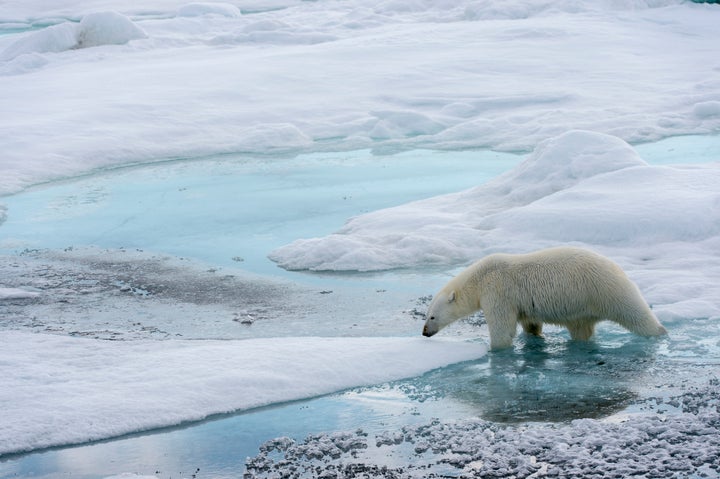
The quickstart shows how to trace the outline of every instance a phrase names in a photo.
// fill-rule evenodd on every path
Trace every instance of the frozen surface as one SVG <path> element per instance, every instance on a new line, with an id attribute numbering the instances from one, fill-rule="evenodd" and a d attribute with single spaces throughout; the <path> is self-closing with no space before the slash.
<path id="1" fill-rule="evenodd" d="M 717 6 L 677 1 L 607 0 L 589 3 L 565 0 L 520 2 L 460 0 L 399 2 L 383 0 L 364 2 L 244 1 L 218 3 L 153 0 L 137 6 L 114 0 L 48 2 L 16 0 L 0 5 L 0 91 L 9 92 L 0 98 L 0 141 L 4 146 L 0 195 L 40 182 L 124 164 L 240 152 L 264 154 L 355 150 L 369 147 L 385 152 L 418 148 L 447 149 L 488 148 L 507 151 L 531 151 L 539 142 L 575 127 L 611 134 L 633 143 L 681 134 L 717 132 L 720 124 L 719 36 Z"/>
<path id="2" fill-rule="evenodd" d="M 352 387 L 375 384 L 418 374 L 455 362 L 475 359 L 485 354 L 485 344 L 446 340 L 426 341 L 421 338 L 275 338 L 238 341 L 134 341 L 110 342 L 17 332 L 1 332 L 0 339 L 4 345 L 0 358 L 3 387 L 0 397 L 4 418 L 0 430 L 0 455 L 95 440 L 202 419 L 208 416 L 325 394 Z"/>
<path id="3" fill-rule="evenodd" d="M 327 353 L 324 364 L 334 364 L 352 344 L 375 344 L 366 352 L 389 358 L 372 336 L 394 336 L 422 356 L 429 350 L 414 347 L 410 335 L 418 335 L 427 297 L 452 274 L 453 264 L 442 268 L 417 267 L 383 274 L 314 275 L 275 270 L 283 279 L 254 276 L 238 268 L 250 267 L 268 273 L 262 259 L 270 247 L 267 234 L 251 248 L 242 249 L 243 262 L 230 258 L 241 250 L 218 248 L 208 251 L 192 232 L 175 256 L 113 246 L 135 239 L 160 251 L 174 248 L 173 235 L 143 231 L 142 225 L 179 225 L 194 217 L 198 230 L 212 237 L 225 228 L 227 216 L 244 218 L 239 228 L 246 233 L 274 231 L 274 242 L 292 237 L 297 228 L 283 229 L 287 215 L 309 219 L 308 230 L 330 231 L 354 210 L 401 201 L 422 193 L 406 187 L 419 180 L 424 190 L 441 177 L 441 188 L 484 177 L 453 153 L 414 152 L 384 159 L 359 153 L 348 156 L 300 157 L 294 170 L 288 162 L 250 162 L 239 165 L 233 159 L 170 163 L 108 173 L 46 186 L 8 197 L 5 249 L 13 243 L 20 253 L 7 253 L 0 267 L 6 299 L 0 301 L 4 329 L 40 332 L 39 336 L 12 332 L 17 351 L 6 361 L 17 374 L 33 379 L 34 368 L 15 365 L 24 352 L 42 350 L 35 343 L 62 344 L 62 348 L 49 347 L 46 355 L 63 354 L 66 342 L 90 359 L 109 349 L 125 364 L 154 364 L 101 388 L 153 388 L 144 381 L 162 385 L 182 363 L 162 359 L 184 350 L 195 359 L 187 382 L 179 379 L 171 397 L 131 405 L 151 407 L 153 402 L 179 408 L 172 420 L 184 424 L 214 410 L 210 387 L 194 387 L 212 379 L 200 371 L 222 360 L 223 387 L 232 387 L 231 380 L 266 370 L 252 361 L 288 361 L 304 350 L 289 347 L 298 342 L 317 348 L 315 335 L 334 336 L 340 353 Z M 388 466 L 398 474 L 422 476 L 424 465 L 439 474 L 501 464 L 509 455 L 538 445 L 529 438 L 559 439 L 581 453 L 583 461 L 554 462 L 549 456 L 528 455 L 512 466 L 529 473 L 545 471 L 538 457 L 562 472 L 601 466 L 608 456 L 592 452 L 582 438 L 599 429 L 608 451 L 624 437 L 640 437 L 642 429 L 662 453 L 673 457 L 663 468 L 684 467 L 715 474 L 708 466 L 693 466 L 714 454 L 713 436 L 702 435 L 714 416 L 689 414 L 668 419 L 674 427 L 686 424 L 692 434 L 654 435 L 656 426 L 688 400 L 714 406 L 720 346 L 716 333 L 717 314 L 693 316 L 711 296 L 712 282 L 684 283 L 689 278 L 715 274 L 712 253 L 692 267 L 665 265 L 673 283 L 640 266 L 648 250 L 623 246 L 621 260 L 643 286 L 663 280 L 674 316 L 665 309 L 663 321 L 671 332 L 669 338 L 647 342 L 607 323 L 598 328 L 597 339 L 587 344 L 573 343 L 561 328 L 549 328 L 542 342 L 519 336 L 514 350 L 447 367 L 412 378 L 290 405 L 276 405 L 285 396 L 271 383 L 252 383 L 276 406 L 177 430 L 6 459 L 0 469 L 2 479 L 44 470 L 48 478 L 67 470 L 80 479 L 94 479 L 131 470 L 164 478 L 200 468 L 216 477 L 237 477 L 243 469 L 245 456 L 257 456 L 259 445 L 273 437 L 288 436 L 314 458 L 299 453 L 284 464 L 263 452 L 248 463 L 259 477 L 291 467 L 319 466 L 328 472 L 342 464 L 373 474 Z M 552 140 L 516 167 L 517 159 L 494 158 L 514 178 L 540 174 L 526 161 L 544 151 L 545 175 L 567 190 L 599 176 L 635 169 L 651 169 L 627 143 L 600 135 L 576 132 Z M 711 140 L 680 138 L 636 148 L 648 159 L 671 164 L 680 171 L 708 168 L 718 149 Z M 254 183 L 255 193 L 285 191 L 287 204 L 276 197 L 278 216 L 255 217 L 251 208 L 238 215 L 231 207 L 212 212 L 217 203 Z M 458 451 L 451 438 L 491 430 L 502 440 L 483 457 Z M 102 416 L 117 434 L 155 427 L 134 419 L 144 414 L 117 408 Z M 481 317 L 452 326 L 444 334 L 461 338 L 488 336 Z M 54 376 L 78 372 L 77 388 L 90 388 L 98 371 L 90 363 L 58 368 Z M 262 351 L 283 354 L 283 358 L 256 353 L 244 368 L 224 368 L 246 357 L 237 345 L 270 344 Z M 649 468 L 657 455 L 640 460 L 636 449 L 607 470 L 610 476 L 620 467 Z M 543 201 L 556 193 L 518 179 L 515 190 L 519 198 L 535 194 Z M 93 429 L 67 429 L 58 442 L 84 442 L 103 435 Z M 450 449 L 423 449 L 424 425 Z M 95 390 L 93 409 L 108 410 L 115 398 Z M 443 177 L 434 168 L 436 157 L 463 173 Z M 180 196 L 187 199 L 180 219 L 160 205 L 177 203 Z M 232 410 L 238 392 L 213 403 L 221 410 Z M 387 183 L 375 187 L 373 162 L 381 164 Z M 700 438 L 712 446 L 701 456 L 690 457 Z M 341 196 L 348 196 L 332 214 L 322 209 Z M 582 163 L 608 151 L 607 162 Z M 688 164 L 683 151 L 704 163 Z M 331 448 L 336 443 L 369 447 Z M 605 185 L 597 194 L 609 194 L 615 189 Z M 206 338 L 235 338 L 231 341 L 210 341 Z M 342 380 L 360 380 L 353 372 Z M 626 420 L 625 427 L 605 427 Z M 145 451 L 172 451 L 158 456 Z M 583 172 L 571 179 L 568 170 Z M 34 408 L 19 416 L 35 416 Z M 136 208 L 130 199 L 144 199 Z M 567 141 L 577 134 L 583 141 Z"/>
<path id="4" fill-rule="evenodd" d="M 590 343 L 579 345 L 555 328 L 539 343 L 520 336 L 514 350 L 431 371 L 421 376 L 288 405 L 283 404 L 185 428 L 78 447 L 1 457 L 0 477 L 100 478 L 136 470 L 139 477 L 187 477 L 200 466 L 217 477 L 239 477 L 247 454 L 254 475 L 264 476 L 317 466 L 312 472 L 354 474 L 410 476 L 483 474 L 512 470 L 517 475 L 684 475 L 717 477 L 717 390 L 720 263 L 717 134 L 720 130 L 720 38 L 718 6 L 673 0 L 369 1 L 241 0 L 223 3 L 152 0 L 137 5 L 115 0 L 9 0 L 0 4 L 0 196 L 0 306 L 1 368 L 14 387 L 2 389 L 5 452 L 90 441 L 253 406 L 256 397 L 264 404 L 411 376 L 446 363 L 483 343 L 415 341 L 427 297 L 462 265 L 494 250 L 524 251 L 560 242 L 587 246 L 611 257 L 626 269 L 670 331 L 670 337 L 650 342 L 604 324 Z M 481 316 L 447 329 L 446 336 L 487 337 Z M 281 390 L 262 371 L 283 372 L 298 367 Z M 528 154 L 515 170 L 517 159 L 472 149 Z M 326 372 L 315 385 L 306 381 L 313 367 Z M 280 270 L 265 258 L 269 252 L 289 270 Z M 298 273 L 290 269 L 333 270 L 322 274 Z M 112 390 L 132 396 L 121 404 Z M 42 428 L 54 422 L 78 426 Z M 444 357 L 428 354 L 432 343 Z"/>

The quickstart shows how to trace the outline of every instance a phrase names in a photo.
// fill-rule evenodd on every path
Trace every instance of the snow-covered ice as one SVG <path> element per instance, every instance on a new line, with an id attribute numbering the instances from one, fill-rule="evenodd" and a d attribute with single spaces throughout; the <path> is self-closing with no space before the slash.
<path id="1" fill-rule="evenodd" d="M 375 384 L 415 375 L 456 362 L 482 357 L 487 352 L 483 343 L 442 340 L 430 342 L 417 338 L 275 338 L 235 341 L 102 341 L 5 331 L 0 333 L 3 345 L 0 362 L 4 386 L 0 395 L 3 417 L 0 433 L 0 455 L 96 440 L 203 419 L 213 415 L 321 395 L 352 387 Z"/>
<path id="2" fill-rule="evenodd" d="M 234 0 L 225 2 L 82 0 L 11 0 L 0 3 L 0 248 L 3 254 L 0 273 L 1 478 L 46 470 L 48 476 L 82 469 L 84 477 L 151 477 L 161 473 L 131 456 L 119 471 L 117 456 L 102 455 L 93 468 L 80 468 L 93 446 L 12 457 L 3 454 L 97 440 L 363 385 L 411 393 L 400 395 L 411 424 L 352 416 L 348 393 L 332 396 L 343 405 L 337 413 L 374 432 L 330 432 L 309 437 L 272 440 L 249 463 L 253 474 L 272 475 L 322 462 L 323 474 L 343 473 L 334 457 L 362 473 L 483 475 L 512 470 L 519 476 L 690 472 L 717 478 L 717 324 L 720 307 L 720 175 L 717 143 L 678 136 L 720 134 L 720 10 L 716 5 L 678 0 L 371 1 Z M 520 336 L 513 351 L 485 356 L 482 342 L 415 339 L 426 298 L 462 265 L 493 251 L 525 251 L 559 243 L 587 246 L 611 257 L 628 271 L 671 334 L 654 343 L 605 326 L 588 346 L 568 342 L 563 331 L 551 330 L 539 344 Z M 276 407 L 288 417 L 324 418 L 331 410 L 322 398 L 309 401 L 305 417 L 287 405 Z M 446 336 L 475 337 L 486 334 L 482 319 L 448 328 Z M 223 419 L 201 440 L 228 456 L 239 452 L 221 443 Z M 286 432 L 258 427 L 241 453 L 257 454 L 265 434 Z M 544 420 L 559 424 L 528 424 L 527 403 Z M 258 410 L 235 419 L 271 418 Z M 675 136 L 672 146 L 646 143 Z M 271 448 L 289 462 L 272 462 Z M 439 422 L 422 415 L 441 410 Z M 267 254 L 288 270 L 278 271 Z"/>
<path id="3" fill-rule="evenodd" d="M 0 5 L 0 91 L 13 93 L 0 96 L 0 136 L 4 149 L 0 194 L 14 192 L 34 183 L 119 165 L 236 152 L 289 153 L 373 148 L 379 150 L 491 148 L 506 151 L 531 150 L 541 141 L 576 127 L 611 134 L 631 142 L 650 141 L 673 135 L 716 132 L 720 124 L 717 6 L 672 0 L 608 0 L 586 3 L 565 0 L 518 2 L 462 0 L 401 2 L 382 0 L 363 2 L 243 1 L 213 4 L 155 0 L 136 6 L 109 0 L 47 2 L 14 0 Z M 92 48 L 79 48 L 83 34 L 92 37 Z"/>

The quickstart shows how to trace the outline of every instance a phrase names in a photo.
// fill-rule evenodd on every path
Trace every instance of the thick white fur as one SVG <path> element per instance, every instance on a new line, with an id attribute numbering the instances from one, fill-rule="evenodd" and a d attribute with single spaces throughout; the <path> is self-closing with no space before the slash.
<path id="1" fill-rule="evenodd" d="M 658 321 L 642 297 L 638 288 L 614 262 L 598 254 L 580 248 L 558 247 L 520 255 L 496 254 L 488 256 L 473 264 L 449 282 L 434 298 L 429 307 L 423 332 L 424 336 L 431 336 L 450 323 L 482 309 L 489 328 L 491 349 L 510 348 L 519 322 L 526 333 L 540 335 L 543 323 L 562 325 L 567 327 L 573 340 L 587 340 L 592 336 L 596 322 L 610 320 L 639 335 L 654 336 L 666 334 L 666 330 Z"/>

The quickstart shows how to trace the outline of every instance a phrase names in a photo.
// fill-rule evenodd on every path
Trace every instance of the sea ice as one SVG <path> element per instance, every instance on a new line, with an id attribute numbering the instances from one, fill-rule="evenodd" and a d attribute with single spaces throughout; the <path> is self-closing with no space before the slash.
<path id="1" fill-rule="evenodd" d="M 356 386 L 369 385 L 416 375 L 456 362 L 482 357 L 487 350 L 483 343 L 452 340 L 427 341 L 421 338 L 329 338 L 307 337 L 257 339 L 234 341 L 171 340 L 165 341 L 101 341 L 3 330 L 0 339 L 4 345 L 0 354 L 0 371 L 4 386 L 0 392 L 0 407 L 3 411 L 3 421 L 0 427 L 0 455 L 103 439 L 202 419 L 214 414 L 227 413 L 275 403 L 317 396 Z"/>
<path id="2" fill-rule="evenodd" d="M 563 0 L 522 2 L 456 0 L 443 2 L 374 0 L 360 4 L 353 2 L 276 0 L 221 3 L 154 0 L 136 6 L 114 0 L 45 2 L 14 0 L 0 6 L 0 90 L 9 93 L 0 97 L 0 141 L 4 146 L 0 194 L 12 193 L 37 183 L 121 165 L 237 152 L 290 154 L 371 148 L 380 153 L 414 149 L 454 149 L 487 148 L 499 151 L 531 151 L 539 142 L 575 127 L 610 134 L 635 144 L 675 135 L 714 133 L 720 128 L 717 48 L 720 41 L 716 6 L 669 0 L 648 2 L 631 0 L 584 3 Z"/>
<path id="3" fill-rule="evenodd" d="M 561 242 L 591 247 L 617 260 L 637 283 L 671 333 L 657 355 L 681 359 L 658 375 L 661 387 L 677 374 L 676 364 L 689 364 L 686 375 L 712 375 L 717 359 L 716 323 L 720 304 L 718 164 L 650 167 L 627 145 L 678 135 L 720 132 L 719 28 L 717 6 L 672 0 L 392 1 L 241 0 L 229 3 L 152 0 L 135 4 L 113 0 L 8 0 L 0 4 L 0 172 L 0 195 L 12 194 L 39 183 L 121 166 L 238 153 L 266 156 L 367 149 L 379 154 L 418 149 L 534 151 L 523 165 L 486 185 L 353 218 L 335 235 L 295 242 L 272 253 L 272 257 L 289 269 L 366 271 L 413 267 L 414 282 L 445 281 L 451 269 L 492 251 L 523 251 Z M 6 314 L 2 325 L 26 331 L 2 331 L 0 454 L 82 442 L 199 419 L 214 414 L 399 378 L 485 353 L 480 343 L 397 338 L 284 338 L 218 341 L 186 340 L 114 342 L 27 333 L 34 328 L 61 327 L 64 316 L 49 315 L 27 325 Z M 276 440 L 287 452 L 343 459 L 365 451 L 410 448 L 408 469 L 389 472 L 423 476 L 427 463 L 464 475 L 513 470 L 519 475 L 555 474 L 562 465 L 573 474 L 593 474 L 601 466 L 619 477 L 630 463 L 648 467 L 643 457 L 662 462 L 662 474 L 698 467 L 698 475 L 717 474 L 717 411 L 708 408 L 665 418 L 662 414 L 633 417 L 621 424 L 585 419 L 567 424 L 503 428 L 483 421 L 437 422 L 369 439 L 361 433 L 332 433 L 311 438 L 304 450 Z M 78 301 L 67 308 L 103 320 L 110 291 L 146 298 L 146 283 L 110 283 L 103 268 L 87 274 L 82 265 L 42 272 L 34 262 L 27 282 L 1 286 L 3 312 L 52 299 L 55 312 L 87 290 L 89 302 Z M 200 293 L 223 283 L 202 275 L 183 275 L 170 285 L 181 300 L 194 295 L 187 278 L 204 280 Z M 717 406 L 717 381 L 697 395 Z M 355 471 L 378 475 L 390 467 L 369 462 Z M 256 471 L 271 474 L 297 465 L 291 461 Z M 141 324 L 149 302 L 126 316 Z M 32 280 L 55 286 L 37 291 L 28 285 Z M 504 380 L 513 383 L 518 368 L 512 363 Z M 693 402 L 687 393 L 671 399 L 679 405 Z M 0 222 L 17 212 L 0 207 Z M 131 278 L 154 278 L 147 269 Z M 340 471 L 332 462 L 319 472 Z M 227 284 L 219 293 L 229 305 Z M 644 448 L 649 439 L 658 451 Z"/>

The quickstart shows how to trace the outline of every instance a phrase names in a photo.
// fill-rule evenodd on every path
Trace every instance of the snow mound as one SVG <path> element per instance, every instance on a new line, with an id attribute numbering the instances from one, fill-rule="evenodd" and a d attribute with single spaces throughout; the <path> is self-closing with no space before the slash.
<path id="1" fill-rule="evenodd" d="M 31 33 L 17 40 L 0 53 L 0 60 L 8 61 L 25 54 L 59 52 L 80 48 L 84 48 L 105 45 L 117 45 L 124 44 L 130 41 L 147 37 L 144 31 L 131 20 L 125 16 L 116 12 L 98 12 L 85 15 L 79 23 L 66 22 Z"/>
<path id="2" fill-rule="evenodd" d="M 708 101 L 697 103 L 693 108 L 693 112 L 696 117 L 701 118 L 705 118 L 720 117 L 720 101 Z"/>
<path id="3" fill-rule="evenodd" d="M 3 421 L 0 431 L 0 455 L 103 439 L 205 418 L 212 414 L 227 413 L 275 403 L 317 396 L 356 386 L 370 385 L 413 376 L 453 363 L 483 357 L 487 348 L 480 343 L 414 338 L 280 338 L 227 341 L 184 340 L 115 342 L 16 332 L 1 332 L 0 375 L 3 379 L 0 397 Z"/>
<path id="4" fill-rule="evenodd" d="M 84 16 L 79 25 L 78 32 L 78 48 L 90 47 L 104 45 L 121 45 L 133 40 L 147 38 L 147 36 L 143 30 L 127 17 L 116 12 L 98 12 Z"/>
<path id="5" fill-rule="evenodd" d="M 239 8 L 234 5 L 225 3 L 199 2 L 197 3 L 191 3 L 184 5 L 178 9 L 177 15 L 181 17 L 195 17 L 207 15 L 216 15 L 233 18 L 242 16 Z"/>
<path id="6" fill-rule="evenodd" d="M 452 264 L 468 261 L 504 243 L 491 233 L 502 225 L 512 226 L 512 215 L 536 201 L 569 191 L 586 180 L 633 167 L 650 168 L 628 144 L 618 138 L 598 133 L 576 130 L 542 142 L 526 160 L 511 171 L 484 185 L 465 191 L 366 214 L 349 220 L 337 233 L 321 238 L 298 240 L 271 253 L 269 257 L 284 268 L 296 270 L 350 270 L 367 271 L 420 266 L 431 264 Z M 591 209 L 602 204 L 591 195 L 585 195 L 585 204 Z M 518 232 L 526 237 L 533 234 L 529 227 L 525 232 Z M 623 181 L 623 174 L 619 172 L 614 181 Z"/>

